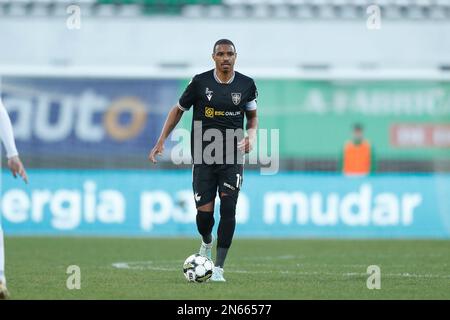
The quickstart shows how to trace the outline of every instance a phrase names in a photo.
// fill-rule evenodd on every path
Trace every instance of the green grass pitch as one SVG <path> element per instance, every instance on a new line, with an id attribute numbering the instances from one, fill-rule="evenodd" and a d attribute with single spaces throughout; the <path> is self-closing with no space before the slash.
<path id="1" fill-rule="evenodd" d="M 226 283 L 188 283 L 182 273 L 182 264 L 185 258 L 198 250 L 199 240 L 187 239 L 135 238 L 8 237 L 5 241 L 6 251 L 6 274 L 12 299 L 174 299 L 179 300 L 202 299 L 450 299 L 450 241 L 440 240 L 319 240 L 235 239 L 226 261 L 225 270 Z M 368 265 L 378 265 L 381 270 L 381 289 L 368 290 L 366 284 L 368 278 L 367 269 Z M 69 265 L 78 265 L 81 271 L 81 289 L 70 290 L 65 286 L 69 276 L 66 272 Z"/>

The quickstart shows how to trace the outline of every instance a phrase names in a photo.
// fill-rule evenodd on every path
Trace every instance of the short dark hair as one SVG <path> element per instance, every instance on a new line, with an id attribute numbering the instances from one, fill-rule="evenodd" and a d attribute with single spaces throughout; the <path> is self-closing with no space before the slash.
<path id="1" fill-rule="evenodd" d="M 356 130 L 363 131 L 363 127 L 362 124 L 358 123 L 356 123 L 353 125 L 353 129 Z"/>
<path id="2" fill-rule="evenodd" d="M 233 46 L 233 47 L 236 52 L 236 48 L 234 44 L 231 40 L 227 39 L 221 39 L 217 41 L 216 41 L 213 48 L 213 54 L 215 53 L 215 49 L 217 45 L 229 45 Z"/>

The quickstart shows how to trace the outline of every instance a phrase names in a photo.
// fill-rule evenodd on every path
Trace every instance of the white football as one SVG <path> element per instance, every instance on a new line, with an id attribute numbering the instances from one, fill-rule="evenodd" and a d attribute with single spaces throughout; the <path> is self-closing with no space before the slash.
<path id="1" fill-rule="evenodd" d="M 183 265 L 183 272 L 186 278 L 190 282 L 205 282 L 211 277 L 214 265 L 214 263 L 208 258 L 204 256 L 197 254 L 193 254 L 186 259 Z"/>

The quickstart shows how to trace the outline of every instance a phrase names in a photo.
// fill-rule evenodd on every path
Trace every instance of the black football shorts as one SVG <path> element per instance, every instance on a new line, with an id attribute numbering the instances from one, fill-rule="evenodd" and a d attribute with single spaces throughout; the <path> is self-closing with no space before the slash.
<path id="1" fill-rule="evenodd" d="M 243 164 L 212 164 L 210 165 L 202 164 L 194 165 L 192 173 L 193 177 L 193 186 L 194 198 L 196 203 L 196 207 L 198 207 L 208 203 L 214 200 L 218 191 L 219 195 L 223 192 L 233 197 L 237 203 L 238 196 L 243 180 Z"/>

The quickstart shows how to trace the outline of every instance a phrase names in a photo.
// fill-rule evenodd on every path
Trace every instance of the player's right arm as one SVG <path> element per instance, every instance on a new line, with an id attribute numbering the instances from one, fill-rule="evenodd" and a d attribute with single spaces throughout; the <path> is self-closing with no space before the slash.
<path id="1" fill-rule="evenodd" d="M 164 148 L 164 143 L 167 138 L 178 123 L 183 115 L 184 111 L 179 108 L 178 104 L 171 109 L 168 115 L 159 138 L 156 144 L 151 151 L 148 158 L 151 162 L 155 163 L 157 162 L 155 158 L 158 155 L 162 155 Z"/>
<path id="2" fill-rule="evenodd" d="M 155 163 L 157 162 L 155 158 L 158 155 L 162 155 L 164 148 L 164 143 L 167 138 L 178 123 L 182 116 L 184 112 L 189 110 L 191 106 L 195 104 L 197 98 L 196 87 L 196 77 L 194 77 L 189 83 L 178 102 L 170 111 L 168 115 L 159 138 L 156 144 L 151 151 L 148 157 L 151 162 Z"/>
<path id="3" fill-rule="evenodd" d="M 24 167 L 18 155 L 14 139 L 13 131 L 10 119 L 8 114 L 0 99 L 0 139 L 3 143 L 7 152 L 8 165 L 15 179 L 19 174 L 27 184 L 28 182 L 28 178 Z"/>

